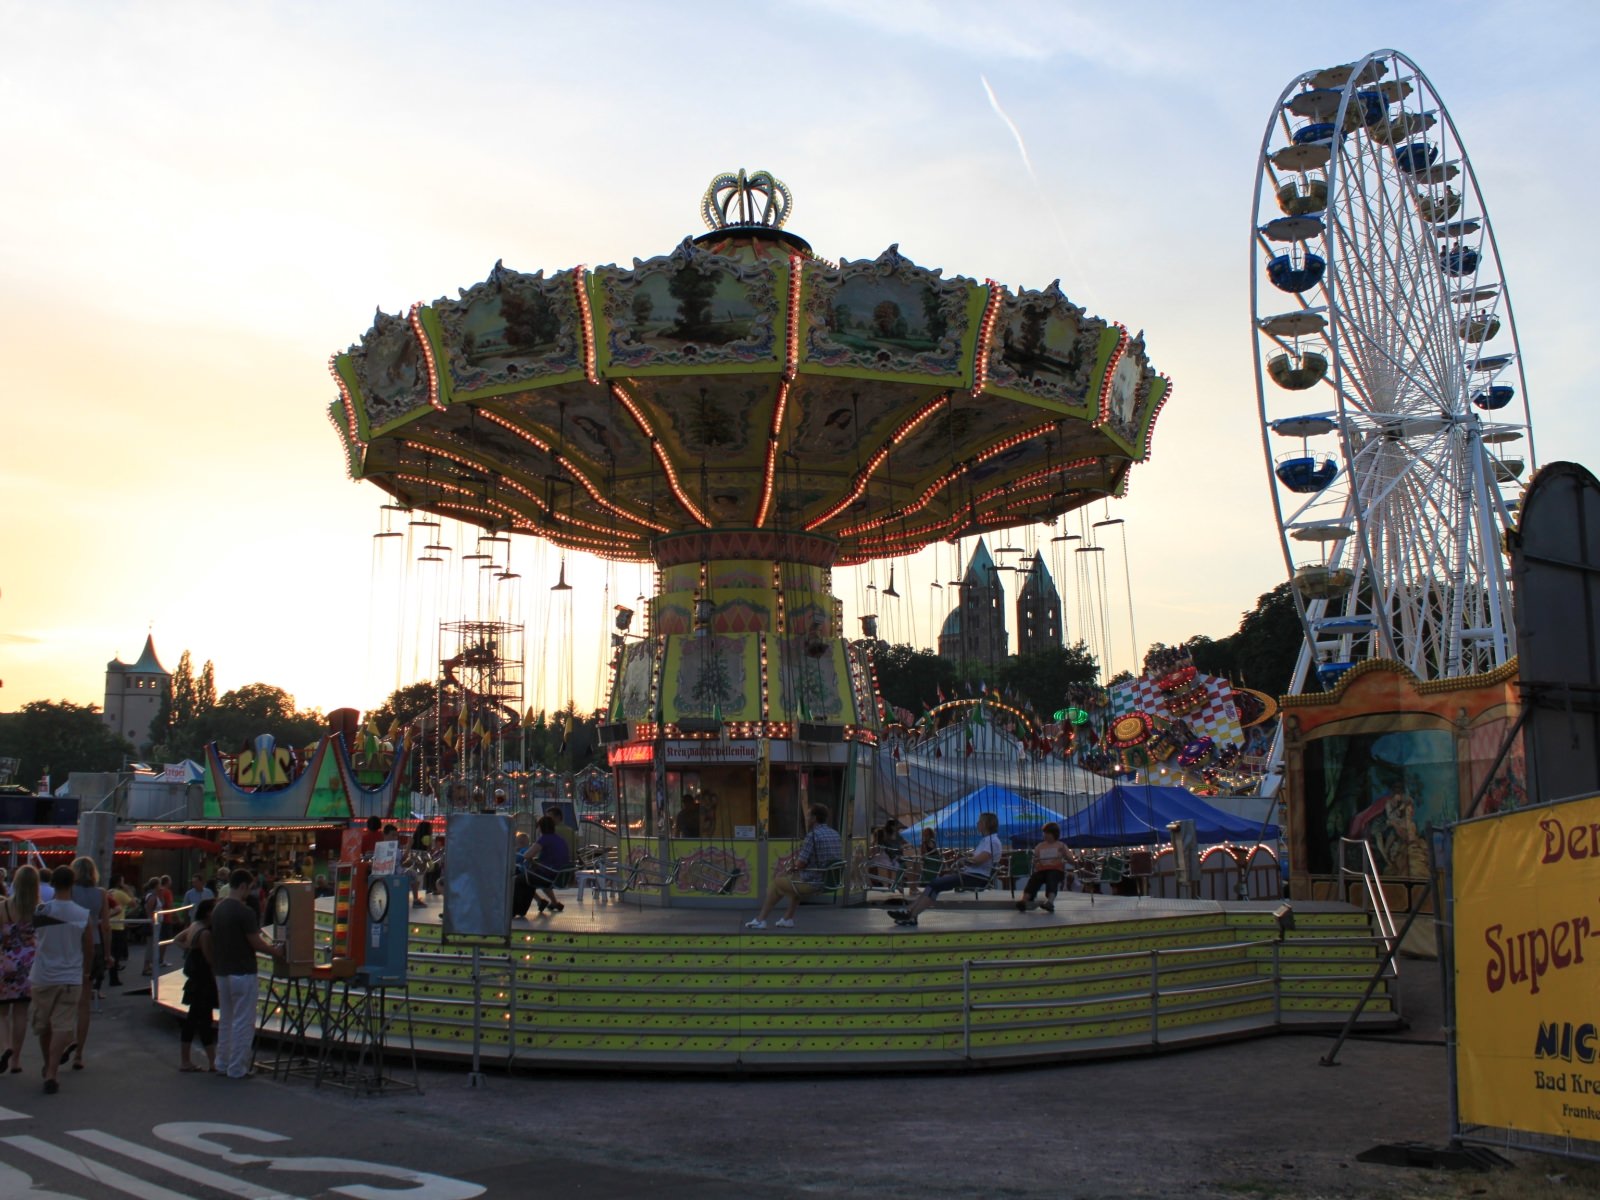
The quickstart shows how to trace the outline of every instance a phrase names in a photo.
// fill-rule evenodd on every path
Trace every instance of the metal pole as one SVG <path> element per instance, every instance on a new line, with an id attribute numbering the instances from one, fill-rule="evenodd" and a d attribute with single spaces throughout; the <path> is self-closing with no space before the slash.
<path id="1" fill-rule="evenodd" d="M 1433 855 L 1431 878 L 1437 879 L 1441 867 L 1445 878 L 1444 895 L 1435 895 L 1436 936 L 1439 952 L 1443 1023 L 1446 1042 L 1450 1135 L 1452 1145 L 1460 1144 L 1461 1128 L 1458 1088 L 1458 1046 L 1454 978 L 1455 957 L 1454 946 L 1453 827 L 1438 832 L 1429 842 Z M 1442 855 L 1443 863 L 1438 862 L 1442 847 L 1450 848 Z M 1439 928 L 1442 913 L 1443 929 Z"/>
<path id="2" fill-rule="evenodd" d="M 1280 940 L 1272 943 L 1273 1009 L 1274 1026 L 1282 1026 L 1281 949 L 1282 942 Z"/>
<path id="3" fill-rule="evenodd" d="M 970 1062 L 971 1056 L 971 960 L 963 960 L 963 1013 L 964 1057 Z"/>
<path id="4" fill-rule="evenodd" d="M 485 1081 L 480 1065 L 481 1037 L 481 948 L 474 944 L 472 951 L 472 975 L 474 996 L 472 1058 L 472 1066 L 469 1075 L 469 1087 L 476 1088 L 484 1086 Z"/>
<path id="5" fill-rule="evenodd" d="M 1153 950 L 1150 953 L 1150 1035 L 1152 1047 L 1159 1045 L 1159 951 Z"/>

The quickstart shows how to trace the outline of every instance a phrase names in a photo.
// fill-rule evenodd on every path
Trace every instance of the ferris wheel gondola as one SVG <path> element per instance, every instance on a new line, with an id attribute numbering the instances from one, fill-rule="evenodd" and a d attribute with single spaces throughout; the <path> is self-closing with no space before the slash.
<path id="1" fill-rule="evenodd" d="M 1532 431 L 1515 324 L 1491 224 L 1457 128 L 1429 81 L 1408 57 L 1384 49 L 1351 64 L 1300 75 L 1278 97 L 1263 140 L 1252 220 L 1251 294 L 1262 435 L 1282 544 L 1307 639 L 1292 689 L 1300 692 L 1313 676 L 1326 687 L 1357 661 L 1395 658 L 1424 680 L 1469 675 L 1502 665 L 1516 653 L 1509 580 L 1502 549 L 1523 475 L 1533 464 Z"/>

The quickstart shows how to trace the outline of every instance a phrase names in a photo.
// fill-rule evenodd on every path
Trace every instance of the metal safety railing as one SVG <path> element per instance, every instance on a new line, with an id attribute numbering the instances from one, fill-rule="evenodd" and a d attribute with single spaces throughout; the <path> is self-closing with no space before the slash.
<path id="1" fill-rule="evenodd" d="M 1214 999 L 1251 992 L 1259 994 L 1270 986 L 1271 1024 L 1275 1027 L 1282 1023 L 1284 985 L 1325 982 L 1327 975 L 1285 974 L 1281 954 L 1284 943 L 1279 937 L 1184 947 L 1120 952 L 1071 958 L 1070 965 L 1075 968 L 1085 964 L 1146 963 L 1146 971 L 1135 974 L 1141 985 L 1117 992 L 1097 992 L 1082 1001 L 1096 1005 L 1144 1000 L 1147 1006 L 1151 1047 L 1161 1045 L 1163 1006 L 1197 998 Z M 1073 1000 L 1066 997 L 1023 1000 L 977 1000 L 974 993 L 984 985 L 973 973 L 1001 969 L 1062 967 L 1067 960 L 1056 958 L 967 959 L 963 964 L 963 1056 L 972 1058 L 973 1014 L 987 1012 L 1020 1012 L 1059 1008 Z M 1182 957 L 1213 956 L 1234 953 L 1238 964 L 1270 963 L 1269 969 L 1236 979 L 1170 986 L 1163 985 L 1163 963 L 1167 963 L 1167 976 L 1183 970 Z M 1320 937 L 1296 943 L 1300 949 L 1358 945 L 1382 952 L 1390 943 L 1382 937 Z M 1063 1024 L 1105 1022 L 1103 1013 L 1067 1019 Z M 1390 967 L 1383 976 L 1388 979 L 1398 978 Z M 1255 954 L 1265 947 L 1271 952 L 1267 957 Z"/>
<path id="2" fill-rule="evenodd" d="M 149 990 L 152 1001 L 159 1001 L 159 981 L 168 965 L 167 948 L 175 943 L 182 928 L 189 923 L 189 915 L 195 906 L 190 903 L 156 911 L 151 917 L 125 918 L 124 925 L 131 935 L 135 929 L 143 928 L 149 932 L 144 944 L 144 962 L 140 972 L 150 978 Z M 163 938 L 163 930 L 174 929 L 172 936 Z M 181 966 L 181 955 L 177 964 Z"/>
<path id="3" fill-rule="evenodd" d="M 1340 837 L 1339 869 L 1341 892 L 1348 896 L 1344 890 L 1348 879 L 1352 877 L 1360 880 L 1370 903 L 1381 934 L 1392 942 L 1397 936 L 1397 926 L 1384 889 L 1370 840 Z M 1349 864 L 1351 848 L 1355 849 L 1361 866 L 1352 869 Z"/>

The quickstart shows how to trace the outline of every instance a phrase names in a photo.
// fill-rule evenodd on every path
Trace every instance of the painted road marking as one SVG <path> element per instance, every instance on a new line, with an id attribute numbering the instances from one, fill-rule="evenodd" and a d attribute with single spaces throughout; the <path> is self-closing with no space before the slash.
<path id="1" fill-rule="evenodd" d="M 229 1176 L 98 1130 L 87 1129 L 71 1131 L 71 1135 L 103 1149 L 118 1153 L 207 1187 L 249 1200 L 301 1200 L 294 1196 Z"/>
<path id="2" fill-rule="evenodd" d="M 59 1148 L 38 1138 L 24 1135 L 0 1139 L 5 1143 L 87 1178 L 104 1187 L 116 1189 L 143 1200 L 196 1200 L 194 1198 L 141 1179 L 118 1169 L 83 1157 L 73 1152 Z"/>
<path id="3" fill-rule="evenodd" d="M 0 1121 L 13 1120 L 21 1120 L 32 1119 L 32 1114 L 19 1112 L 2 1107 L 0 1107 Z"/>

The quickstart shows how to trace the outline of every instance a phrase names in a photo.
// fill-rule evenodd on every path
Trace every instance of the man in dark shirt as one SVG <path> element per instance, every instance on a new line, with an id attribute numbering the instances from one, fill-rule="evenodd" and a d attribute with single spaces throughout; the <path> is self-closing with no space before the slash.
<path id="1" fill-rule="evenodd" d="M 245 1078 L 250 1074 L 258 993 L 257 952 L 281 958 L 284 950 L 264 940 L 259 930 L 258 910 L 254 899 L 255 879 L 249 870 L 239 868 L 230 875 L 228 897 L 216 903 L 211 919 L 211 955 L 219 1002 L 219 1024 L 215 1063 L 216 1069 L 233 1079 Z"/>

